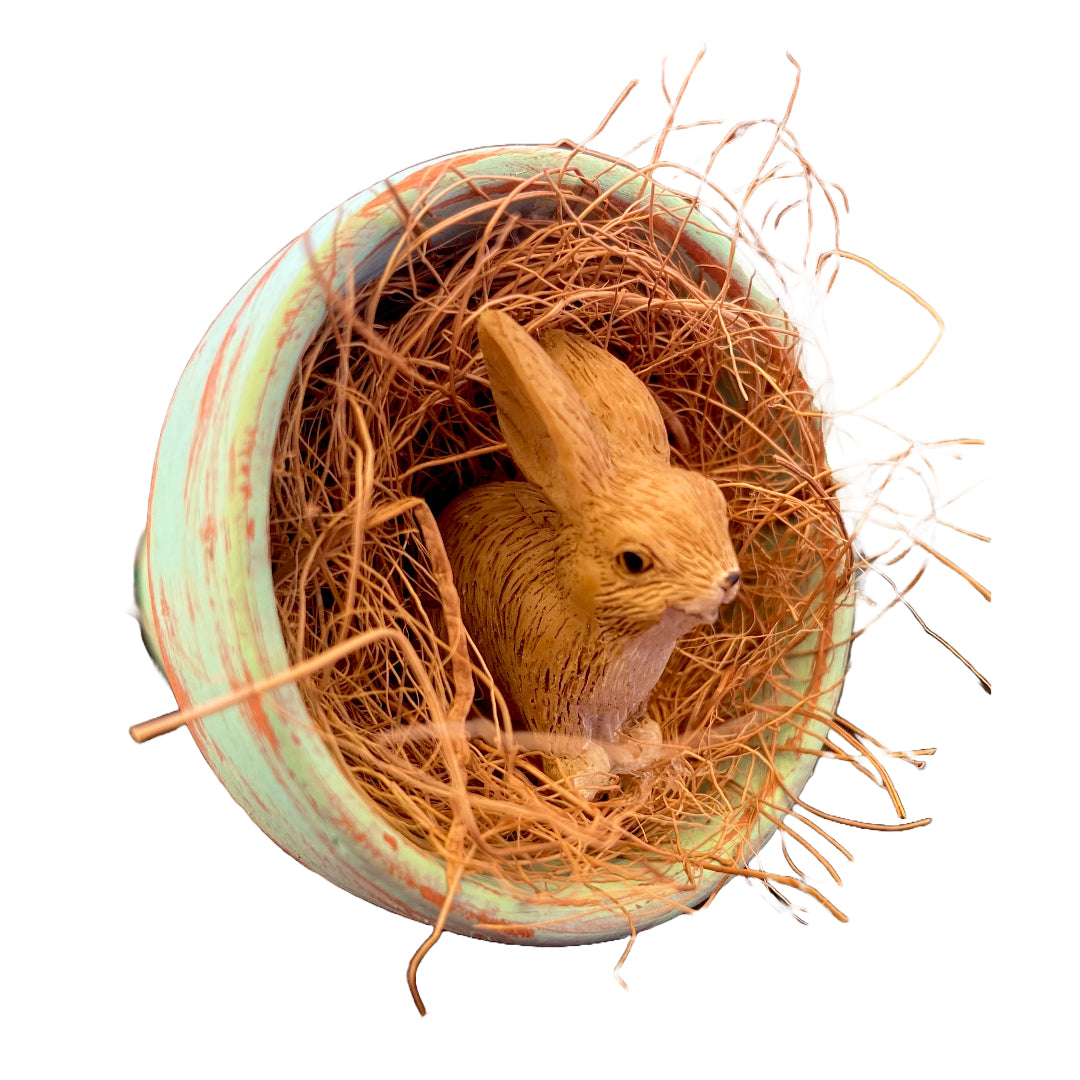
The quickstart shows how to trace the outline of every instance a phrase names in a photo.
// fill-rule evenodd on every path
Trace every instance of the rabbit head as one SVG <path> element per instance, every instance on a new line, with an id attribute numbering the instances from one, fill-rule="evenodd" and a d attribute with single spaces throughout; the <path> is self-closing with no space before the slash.
<path id="1" fill-rule="evenodd" d="M 665 427 L 657 403 L 648 389 L 617 357 L 572 335 L 552 331 L 539 344 L 502 312 L 486 311 L 479 318 L 478 331 L 503 435 L 518 468 L 542 491 L 561 517 L 559 571 L 576 606 L 586 619 L 611 635 L 632 637 L 661 625 L 673 640 L 696 625 L 716 620 L 721 605 L 735 599 L 739 579 L 738 564 L 729 535 L 726 502 L 718 486 L 705 476 L 672 465 Z"/>

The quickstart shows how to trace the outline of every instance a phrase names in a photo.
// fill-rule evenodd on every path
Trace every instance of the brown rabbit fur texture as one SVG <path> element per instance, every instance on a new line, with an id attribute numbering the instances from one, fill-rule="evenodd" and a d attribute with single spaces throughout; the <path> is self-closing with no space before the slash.
<path id="1" fill-rule="evenodd" d="M 501 429 L 511 455 L 528 482 L 491 483 L 464 492 L 441 513 L 439 524 L 461 600 L 463 621 L 508 703 L 515 724 L 532 732 L 586 737 L 583 750 L 571 757 L 549 756 L 548 773 L 567 778 L 584 798 L 595 798 L 626 766 L 616 767 L 603 746 L 621 738 L 644 745 L 635 761 L 638 767 L 649 765 L 648 745 L 660 743 L 660 726 L 647 716 L 648 699 L 681 635 L 718 617 L 720 606 L 735 599 L 740 573 L 729 534 L 725 499 L 716 484 L 705 476 L 672 465 L 664 422 L 654 396 L 626 365 L 599 347 L 566 332 L 549 331 L 539 343 L 507 315 L 490 308 L 478 317 L 478 334 Z"/>

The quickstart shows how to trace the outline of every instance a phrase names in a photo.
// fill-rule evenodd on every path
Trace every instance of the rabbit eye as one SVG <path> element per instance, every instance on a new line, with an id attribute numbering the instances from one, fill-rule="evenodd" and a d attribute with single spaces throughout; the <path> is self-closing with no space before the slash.
<path id="1" fill-rule="evenodd" d="M 632 550 L 626 550 L 617 554 L 616 561 L 622 570 L 632 575 L 640 574 L 651 568 L 652 560 L 646 553 Z"/>

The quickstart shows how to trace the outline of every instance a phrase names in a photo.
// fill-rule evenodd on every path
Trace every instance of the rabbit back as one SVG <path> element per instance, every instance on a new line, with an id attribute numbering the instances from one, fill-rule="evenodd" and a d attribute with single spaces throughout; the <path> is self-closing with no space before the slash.
<path id="1" fill-rule="evenodd" d="M 582 680 L 575 678 L 586 635 L 568 610 L 560 583 L 560 562 L 567 554 L 557 512 L 539 490 L 528 483 L 504 482 L 477 487 L 460 495 L 441 514 L 438 522 L 459 594 L 463 621 L 509 705 L 514 722 L 535 731 L 572 731 L 576 725 L 569 704 L 581 696 Z"/>

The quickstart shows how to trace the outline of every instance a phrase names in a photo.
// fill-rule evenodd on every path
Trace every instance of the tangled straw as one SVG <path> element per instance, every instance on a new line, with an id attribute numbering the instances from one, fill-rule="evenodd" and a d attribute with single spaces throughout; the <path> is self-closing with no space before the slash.
<path id="1" fill-rule="evenodd" d="M 299 680 L 307 709 L 357 790 L 401 833 L 470 874 L 483 873 L 527 894 L 541 877 L 546 884 L 618 882 L 648 892 L 674 866 L 692 882 L 711 869 L 746 874 L 746 843 L 763 814 L 834 871 L 819 850 L 782 819 L 792 797 L 782 787 L 776 756 L 793 751 L 874 760 L 860 734 L 817 704 L 827 689 L 818 677 L 804 700 L 779 706 L 779 662 L 814 631 L 829 630 L 837 607 L 850 598 L 856 564 L 823 450 L 822 418 L 799 367 L 800 344 L 796 330 L 747 294 L 724 265 L 704 274 L 678 250 L 679 224 L 661 236 L 657 189 L 643 169 L 641 194 L 629 201 L 582 180 L 570 156 L 567 168 L 541 171 L 486 207 L 480 224 L 463 232 L 458 221 L 431 224 L 433 205 L 399 203 L 402 239 L 380 277 L 363 287 L 327 292 L 330 316 L 297 371 L 283 414 L 275 455 L 270 526 L 276 596 L 291 660 L 301 664 L 374 627 L 396 627 L 410 646 L 389 637 Z M 674 461 L 712 477 L 728 495 L 732 534 L 743 572 L 743 593 L 721 623 L 682 640 L 651 699 L 670 751 L 649 773 L 627 778 L 600 803 L 588 804 L 544 774 L 534 738 L 510 731 L 505 705 L 480 656 L 460 631 L 456 597 L 433 517 L 466 487 L 516 476 L 499 432 L 475 337 L 476 313 L 495 304 L 533 332 L 553 326 L 587 336 L 628 364 L 655 392 L 670 430 Z M 686 850 L 678 827 L 688 820 L 715 822 L 713 845 Z M 838 743 L 803 745 L 810 721 L 827 723 Z M 830 641 L 822 634 L 820 670 Z M 816 893 L 796 876 L 787 883 Z"/>

